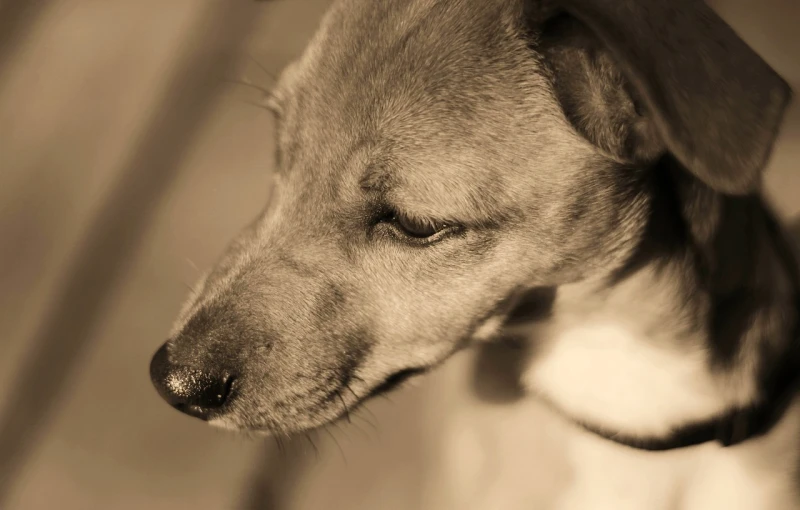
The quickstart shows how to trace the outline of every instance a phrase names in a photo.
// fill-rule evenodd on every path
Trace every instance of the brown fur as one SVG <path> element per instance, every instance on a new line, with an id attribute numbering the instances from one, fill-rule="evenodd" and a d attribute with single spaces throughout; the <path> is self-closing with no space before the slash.
<path id="1" fill-rule="evenodd" d="M 675 98 L 657 89 L 653 76 L 672 84 L 682 79 L 669 73 L 670 56 L 651 42 L 649 59 L 667 59 L 663 66 L 650 69 L 619 45 L 642 34 L 609 32 L 605 17 L 594 26 L 577 21 L 606 2 L 565 2 L 570 18 L 555 16 L 539 2 L 508 0 L 396 1 L 340 0 L 333 6 L 304 56 L 284 72 L 272 99 L 279 121 L 274 195 L 263 215 L 233 244 L 187 306 L 168 345 L 171 363 L 237 374 L 229 404 L 216 419 L 225 426 L 285 433 L 313 428 L 340 417 L 398 375 L 435 366 L 484 330 L 489 319 L 506 316 L 532 290 L 580 285 L 579 300 L 557 308 L 584 315 L 607 309 L 634 322 L 653 342 L 677 353 L 708 352 L 707 375 L 720 387 L 722 407 L 745 405 L 760 398 L 775 364 L 796 356 L 795 328 L 798 285 L 793 261 L 750 173 L 761 171 L 789 93 L 765 65 L 755 70 L 759 95 L 743 99 L 740 82 L 732 81 L 726 97 L 737 100 L 723 118 L 711 118 L 721 103 L 710 101 L 697 120 L 687 116 L 709 85 L 685 85 Z M 405 238 L 385 217 L 388 211 L 459 226 L 428 245 Z M 743 135 L 756 147 L 743 156 L 704 148 L 708 143 L 730 148 Z M 728 44 L 731 35 L 712 23 L 712 31 Z M 743 52 L 738 43 L 726 46 L 729 52 Z M 729 123 L 750 122 L 745 132 Z M 718 76 L 731 71 L 719 63 Z"/>

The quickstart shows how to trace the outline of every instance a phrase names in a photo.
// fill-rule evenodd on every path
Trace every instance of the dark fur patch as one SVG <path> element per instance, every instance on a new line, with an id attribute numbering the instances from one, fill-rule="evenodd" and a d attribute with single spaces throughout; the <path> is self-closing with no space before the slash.
<path id="1" fill-rule="evenodd" d="M 287 268 L 298 276 L 305 278 L 310 278 L 317 275 L 318 271 L 313 268 L 309 265 L 301 261 L 289 254 L 283 251 L 281 251 L 277 257 L 277 264 Z"/>
<path id="2" fill-rule="evenodd" d="M 613 272 L 608 282 L 609 286 L 615 286 L 641 269 L 654 263 L 658 264 L 680 256 L 689 240 L 688 228 L 681 212 L 680 200 L 677 194 L 673 177 L 676 168 L 679 164 L 669 156 L 665 156 L 644 173 L 643 192 L 649 197 L 650 211 L 642 238 L 633 252 L 623 265 Z"/>
<path id="3" fill-rule="evenodd" d="M 761 175 L 791 95 L 791 90 L 783 79 L 756 53 L 703 1 L 691 0 L 652 1 L 632 0 L 559 0 L 556 4 L 591 30 L 613 57 L 620 71 L 631 84 L 653 118 L 655 126 L 665 146 L 694 175 L 720 193 L 745 194 L 757 190 L 761 182 Z"/>
<path id="4" fill-rule="evenodd" d="M 736 197 L 720 195 L 692 176 L 673 158 L 666 156 L 653 167 L 647 187 L 651 203 L 651 211 L 644 236 L 631 257 L 610 277 L 609 286 L 614 286 L 644 267 L 657 267 L 661 262 L 678 261 L 685 266 L 682 287 L 687 306 L 699 299 L 709 299 L 710 307 L 706 324 L 695 325 L 708 328 L 707 342 L 712 368 L 725 371 L 735 369 L 741 361 L 742 343 L 753 327 L 755 319 L 776 306 L 784 306 L 785 297 L 775 297 L 774 281 L 765 276 L 775 264 L 785 268 L 792 275 L 796 274 L 797 263 L 773 216 L 758 196 Z M 768 373 L 780 359 L 774 352 L 766 352 L 779 346 L 783 355 L 792 350 L 789 339 L 764 339 L 759 350 L 764 368 L 760 371 L 768 379 Z M 763 253 L 778 253 L 779 257 L 773 260 L 764 258 Z M 795 276 L 790 276 L 795 289 L 800 288 Z M 784 317 L 788 321 L 794 321 L 794 317 Z"/>
<path id="5" fill-rule="evenodd" d="M 559 15 L 547 21 L 542 27 L 537 49 L 543 53 L 548 67 L 551 85 L 557 96 L 563 112 L 580 134 L 607 154 L 626 161 L 652 161 L 664 150 L 663 144 L 655 133 L 650 120 L 641 114 L 645 111 L 636 97 L 635 92 L 619 71 L 607 49 L 592 32 L 575 19 L 566 15 Z"/>
<path id="6" fill-rule="evenodd" d="M 337 283 L 331 282 L 325 282 L 322 286 L 323 290 L 314 298 L 315 304 L 313 314 L 317 321 L 319 329 L 322 330 L 329 328 L 331 323 L 334 323 L 342 312 L 347 301 L 347 296 L 343 287 Z"/>
<path id="7" fill-rule="evenodd" d="M 514 307 L 506 320 L 506 324 L 511 325 L 545 320 L 552 314 L 552 306 L 555 301 L 557 291 L 557 287 L 537 287 L 526 291 L 520 299 L 516 302 Z"/>
<path id="8" fill-rule="evenodd" d="M 472 386 L 477 396 L 484 401 L 501 404 L 510 403 L 524 398 L 527 392 L 521 381 L 524 373 L 527 368 L 528 354 L 526 353 L 529 343 L 518 342 L 513 339 L 503 339 L 494 342 L 479 345 L 472 381 Z"/>

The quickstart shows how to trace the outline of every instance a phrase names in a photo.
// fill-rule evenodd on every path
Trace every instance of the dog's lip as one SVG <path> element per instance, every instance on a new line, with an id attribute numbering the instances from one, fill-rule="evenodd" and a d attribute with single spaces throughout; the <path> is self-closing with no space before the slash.
<path id="1" fill-rule="evenodd" d="M 427 371 L 427 368 L 419 367 L 407 368 L 395 372 L 385 378 L 382 383 L 375 387 L 360 400 L 364 400 L 383 394 L 390 392 L 412 377 L 423 374 Z"/>
<path id="2" fill-rule="evenodd" d="M 322 401 L 325 402 L 332 402 L 338 399 L 342 399 L 342 408 L 339 414 L 323 423 L 303 431 L 295 431 L 298 432 L 306 432 L 327 426 L 340 420 L 345 419 L 349 420 L 350 414 L 357 410 L 367 401 L 379 395 L 384 394 L 393 390 L 413 376 L 419 375 L 428 371 L 428 368 L 421 368 L 407 368 L 394 372 L 388 376 L 379 384 L 363 395 L 359 395 L 350 388 L 350 381 L 358 378 L 353 374 L 346 378 L 337 386 L 326 394 Z M 348 404 L 344 400 L 342 396 L 347 393 L 351 394 L 356 398 L 353 402 Z"/>
<path id="3" fill-rule="evenodd" d="M 349 415 L 356 410 L 367 401 L 377 396 L 390 392 L 412 377 L 427 372 L 428 368 L 419 367 L 417 368 L 408 368 L 396 371 L 383 379 L 383 381 L 364 394 L 359 396 L 350 386 L 350 381 L 358 378 L 353 375 L 344 378 L 341 383 L 328 392 L 320 400 L 321 403 L 330 403 L 341 399 L 342 407 L 341 412 L 336 416 L 318 427 L 323 427 L 328 424 L 335 422 L 342 419 L 349 419 Z M 343 396 L 348 393 L 356 397 L 352 403 L 346 403 Z"/>
<path id="4" fill-rule="evenodd" d="M 333 420 L 334 421 L 346 416 L 351 412 L 355 410 L 367 401 L 377 396 L 390 392 L 399 387 L 402 383 L 415 376 L 420 375 L 428 371 L 428 367 L 415 367 L 398 370 L 389 375 L 379 384 L 363 395 L 359 396 L 354 394 L 356 398 L 355 402 L 343 410 L 342 414 Z M 343 383 L 338 389 L 333 391 L 332 394 L 341 394 L 341 392 L 349 389 L 349 384 Z"/>
<path id="5" fill-rule="evenodd" d="M 430 367 L 415 367 L 398 370 L 385 377 L 382 382 L 364 394 L 359 395 L 350 388 L 350 381 L 358 378 L 353 374 L 344 378 L 342 382 L 319 399 L 321 403 L 331 403 L 339 399 L 344 399 L 343 395 L 350 394 L 356 399 L 351 403 L 346 403 L 342 400 L 342 408 L 339 414 L 323 423 L 303 429 L 282 432 L 294 434 L 304 433 L 327 426 L 342 419 L 348 419 L 349 415 L 355 411 L 367 401 L 379 395 L 392 391 L 404 382 L 413 377 L 428 372 Z M 231 385 L 228 398 L 225 405 L 219 410 L 210 414 L 207 420 L 225 428 L 239 430 L 247 429 L 256 432 L 274 433 L 274 429 L 268 426 L 246 427 L 238 426 L 224 420 L 225 416 L 230 409 L 230 405 L 237 395 L 237 388 L 240 383 L 238 377 Z"/>

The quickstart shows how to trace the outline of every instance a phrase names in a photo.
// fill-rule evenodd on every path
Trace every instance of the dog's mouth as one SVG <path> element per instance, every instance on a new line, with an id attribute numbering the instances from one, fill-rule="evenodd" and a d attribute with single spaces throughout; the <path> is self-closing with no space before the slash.
<path id="1" fill-rule="evenodd" d="M 341 410 L 336 416 L 328 421 L 313 428 L 322 428 L 330 424 L 345 420 L 349 421 L 351 414 L 360 409 L 366 402 L 371 400 L 376 397 L 385 395 L 397 389 L 404 383 L 416 376 L 426 373 L 430 369 L 426 368 L 407 368 L 393 373 L 385 378 L 383 381 L 365 394 L 361 395 L 356 394 L 350 387 L 350 382 L 358 377 L 352 374 L 346 378 L 334 389 L 329 392 L 326 401 L 331 402 L 337 400 L 341 401 Z M 354 398 L 351 403 L 346 403 L 343 395 L 348 394 Z"/>
<path id="2" fill-rule="evenodd" d="M 408 368 L 396 372 L 388 376 L 379 384 L 364 395 L 360 396 L 353 394 L 356 398 L 352 404 L 345 406 L 340 414 L 331 422 L 350 417 L 349 414 L 359 409 L 365 403 L 375 397 L 385 395 L 399 388 L 403 383 L 416 376 L 421 375 L 427 372 L 428 368 Z M 330 393 L 341 395 L 343 391 L 351 392 L 348 382 L 346 381 L 337 389 Z"/>
<path id="3" fill-rule="evenodd" d="M 426 372 L 427 368 L 409 368 L 407 369 L 401 370 L 389 376 L 380 384 L 368 393 L 360 402 L 365 401 L 377 396 L 383 395 L 397 389 L 400 385 L 416 375 L 420 375 Z"/>
<path id="4" fill-rule="evenodd" d="M 327 391 L 321 396 L 313 399 L 314 403 L 309 406 L 305 406 L 304 412 L 311 416 L 328 414 L 328 418 L 313 424 L 302 425 L 287 423 L 280 419 L 270 420 L 266 423 L 255 423 L 243 424 L 233 415 L 221 415 L 210 421 L 215 426 L 234 431 L 241 431 L 248 430 L 253 433 L 289 435 L 301 434 L 325 427 L 336 422 L 350 421 L 352 415 L 356 412 L 368 401 L 376 397 L 384 395 L 397 389 L 411 378 L 428 372 L 430 368 L 408 368 L 392 373 L 375 387 L 363 394 L 352 388 L 351 383 L 355 381 L 362 381 L 354 373 L 344 377 L 331 389 Z M 335 413 L 331 413 L 332 409 L 336 409 Z"/>

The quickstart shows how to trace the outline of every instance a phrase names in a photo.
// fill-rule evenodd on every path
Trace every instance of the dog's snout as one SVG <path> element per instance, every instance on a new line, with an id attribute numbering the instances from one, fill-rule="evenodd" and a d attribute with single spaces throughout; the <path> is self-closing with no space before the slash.
<path id="1" fill-rule="evenodd" d="M 163 399 L 176 409 L 195 417 L 206 420 L 216 411 L 220 410 L 226 404 L 235 377 L 229 373 L 201 370 L 192 367 L 175 364 L 170 361 L 166 343 L 153 356 L 150 366 L 150 373 L 151 379 L 156 389 Z"/>

